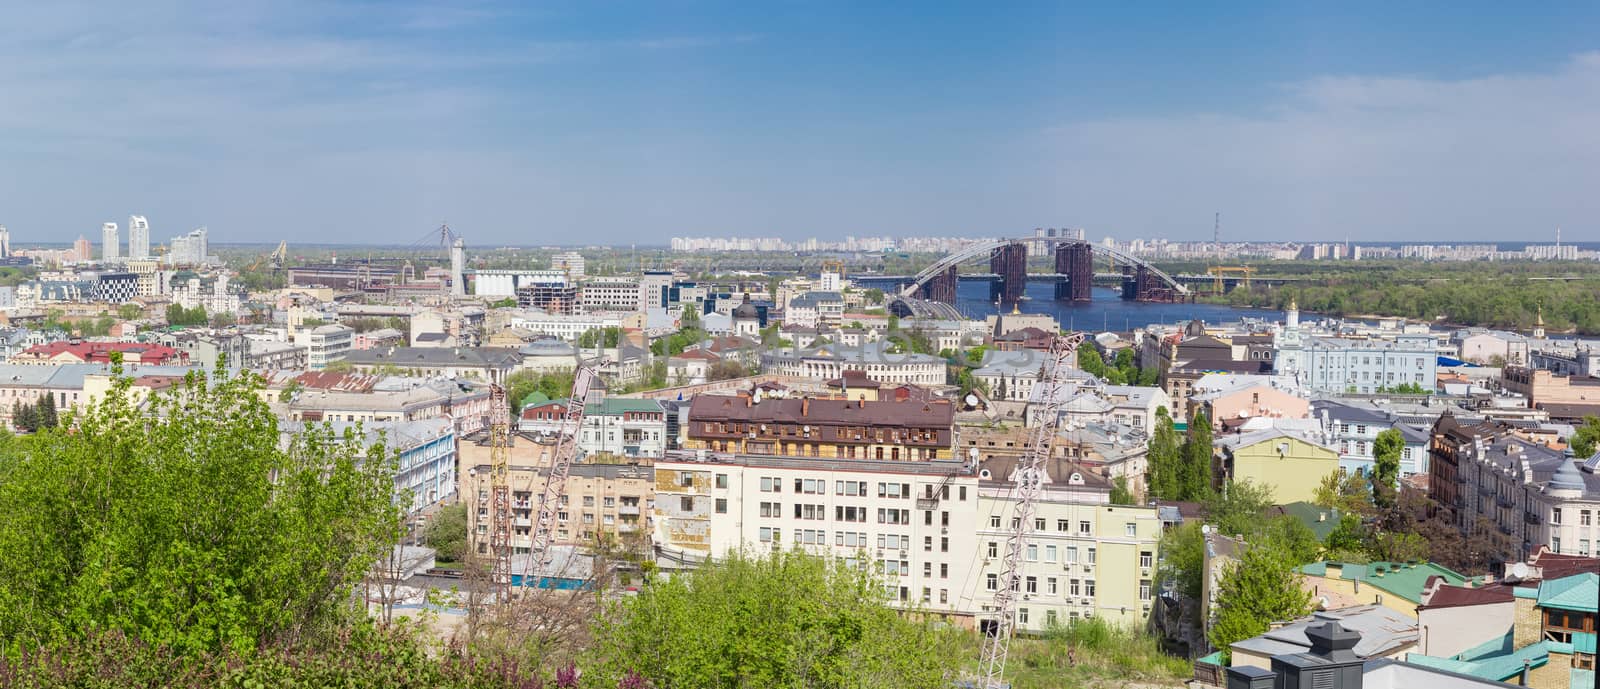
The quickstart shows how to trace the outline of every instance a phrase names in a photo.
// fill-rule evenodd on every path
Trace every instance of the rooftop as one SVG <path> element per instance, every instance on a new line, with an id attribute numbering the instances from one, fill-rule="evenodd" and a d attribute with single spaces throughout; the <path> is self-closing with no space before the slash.
<path id="1" fill-rule="evenodd" d="M 1413 563 L 1387 562 L 1374 562 L 1366 564 L 1344 563 L 1325 561 L 1305 565 L 1300 568 L 1301 573 L 1312 576 L 1327 577 L 1328 566 L 1340 566 L 1339 579 L 1357 581 L 1405 599 L 1413 603 L 1420 603 L 1423 591 L 1430 577 L 1439 576 L 1446 584 L 1461 585 L 1468 581 L 1467 577 L 1444 566 L 1429 562 Z"/>

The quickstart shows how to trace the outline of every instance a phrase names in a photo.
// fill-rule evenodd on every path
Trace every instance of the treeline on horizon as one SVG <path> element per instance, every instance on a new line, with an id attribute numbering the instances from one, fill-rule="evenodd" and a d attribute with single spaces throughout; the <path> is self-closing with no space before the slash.
<path id="1" fill-rule="evenodd" d="M 1600 279 L 1591 263 L 1472 263 L 1366 262 L 1335 267 L 1314 263 L 1292 263 L 1258 266 L 1257 276 L 1295 276 L 1304 280 L 1281 286 L 1240 287 L 1222 296 L 1203 297 L 1205 301 L 1236 306 L 1283 309 L 1295 301 L 1302 312 L 1341 316 L 1394 316 L 1460 326 L 1478 326 L 1526 331 L 1533 327 L 1541 314 L 1550 334 L 1600 335 Z"/>

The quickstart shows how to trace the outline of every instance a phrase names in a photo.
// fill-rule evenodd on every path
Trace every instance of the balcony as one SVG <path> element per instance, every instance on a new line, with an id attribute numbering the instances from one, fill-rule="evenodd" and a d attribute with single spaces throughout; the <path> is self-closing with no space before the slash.
<path id="1" fill-rule="evenodd" d="M 1509 536 L 1513 534 L 1513 529 L 1508 525 L 1504 524 L 1500 524 L 1498 527 L 1501 533 L 1505 535 Z"/>
<path id="2" fill-rule="evenodd" d="M 1514 501 L 1508 496 L 1500 495 L 1496 497 L 1496 504 L 1502 508 L 1509 508 L 1514 507 Z"/>
<path id="3" fill-rule="evenodd" d="M 916 509 L 923 510 L 932 510 L 937 509 L 939 502 L 939 498 L 935 497 L 919 497 L 915 503 Z"/>
<path id="4" fill-rule="evenodd" d="M 632 505 L 622 504 L 617 509 L 618 514 L 623 515 L 628 515 L 637 516 L 641 514 L 640 506 L 636 505 Z"/>
<path id="5" fill-rule="evenodd" d="M 1540 515 L 1530 512 L 1524 512 L 1524 521 L 1528 524 L 1537 525 L 1542 523 L 1542 518 Z"/>
<path id="6" fill-rule="evenodd" d="M 1484 496 L 1490 496 L 1493 492 L 1492 487 L 1486 484 L 1480 484 L 1477 488 L 1479 495 Z"/>

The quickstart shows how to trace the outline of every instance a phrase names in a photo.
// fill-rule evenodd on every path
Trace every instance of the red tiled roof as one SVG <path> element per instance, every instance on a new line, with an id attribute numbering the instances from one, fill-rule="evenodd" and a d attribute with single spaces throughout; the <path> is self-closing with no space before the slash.
<path id="1" fill-rule="evenodd" d="M 85 362 L 109 362 L 112 352 L 120 352 L 126 357 L 130 355 L 136 356 L 140 363 L 153 364 L 163 364 L 187 361 L 187 354 L 166 346 L 141 343 L 109 342 L 92 342 L 68 340 L 62 340 L 30 347 L 22 353 L 27 356 L 45 359 L 53 358 L 65 353 Z"/>
<path id="2" fill-rule="evenodd" d="M 1505 603 L 1513 601 L 1513 593 L 1511 587 L 1494 585 L 1473 588 L 1469 587 L 1443 584 L 1441 579 L 1437 589 L 1430 596 L 1424 591 L 1424 601 L 1418 605 L 1418 609 L 1429 609 Z M 1434 585 L 1439 576 L 1430 576 L 1424 588 Z"/>

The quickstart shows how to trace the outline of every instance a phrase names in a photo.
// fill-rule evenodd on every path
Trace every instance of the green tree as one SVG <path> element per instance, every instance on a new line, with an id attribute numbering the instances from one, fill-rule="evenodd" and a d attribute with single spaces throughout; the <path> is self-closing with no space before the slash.
<path id="1" fill-rule="evenodd" d="M 133 303 L 125 303 L 118 306 L 117 311 L 118 317 L 123 320 L 134 320 L 143 316 L 143 309 L 139 304 Z"/>
<path id="2" fill-rule="evenodd" d="M 1199 600 L 1203 592 L 1204 544 L 1200 522 L 1191 520 L 1164 533 L 1159 544 L 1161 563 L 1158 573 L 1158 579 L 1163 585 L 1169 581 L 1174 583 L 1177 591 L 1189 600 Z"/>
<path id="3" fill-rule="evenodd" d="M 1337 511 L 1342 514 L 1351 514 L 1366 515 L 1371 513 L 1374 507 L 1369 482 L 1358 474 L 1345 475 L 1336 470 L 1323 477 L 1314 493 L 1313 502 L 1320 507 Z"/>
<path id="4" fill-rule="evenodd" d="M 1096 346 L 1087 343 L 1077 349 L 1077 363 L 1081 371 L 1103 378 L 1106 374 L 1105 362 L 1102 354 Z"/>
<path id="5" fill-rule="evenodd" d="M 1404 437 L 1398 429 L 1390 428 L 1379 433 L 1374 440 L 1373 447 L 1375 462 L 1371 477 L 1371 488 L 1374 501 L 1382 509 L 1393 503 L 1398 485 L 1400 462 L 1404 449 Z"/>
<path id="6" fill-rule="evenodd" d="M 41 429 L 51 429 L 59 426 L 59 418 L 53 393 L 45 392 L 35 404 L 36 412 L 36 428 Z"/>
<path id="7" fill-rule="evenodd" d="M 276 419 L 259 394 L 261 379 L 247 372 L 231 378 L 220 370 L 212 376 L 193 372 L 171 390 L 136 401 L 129 396 L 130 380 L 119 374 L 110 392 L 74 420 L 73 429 L 45 429 L 5 448 L 9 460 L 0 476 L 0 580 L 0 638 L 32 645 L 52 643 L 114 629 L 184 654 L 226 651 L 246 653 L 262 646 L 328 635 L 366 614 L 350 606 L 354 586 L 399 536 L 399 513 L 393 502 L 393 459 L 379 446 L 363 448 L 354 432 L 339 436 L 326 426 L 311 427 L 281 446 Z"/>
<path id="8" fill-rule="evenodd" d="M 435 550 L 440 560 L 455 562 L 462 562 L 468 551 L 467 535 L 468 525 L 467 505 L 463 502 L 456 502 L 440 509 L 430 518 L 424 531 L 423 538 L 427 546 Z"/>
<path id="9" fill-rule="evenodd" d="M 1576 429 L 1573 435 L 1569 437 L 1568 442 L 1576 457 L 1588 459 L 1594 455 L 1600 442 L 1600 417 L 1586 416 L 1583 424 Z"/>
<path id="10" fill-rule="evenodd" d="M 519 305 L 515 297 L 507 297 L 492 302 L 489 304 L 489 308 L 513 308 Z"/>
<path id="11" fill-rule="evenodd" d="M 1246 480 L 1226 483 L 1222 490 L 1207 495 L 1203 506 L 1207 522 L 1217 527 L 1222 534 L 1229 536 L 1255 534 L 1264 522 L 1266 511 L 1273 505 L 1272 494 L 1269 487 Z"/>
<path id="12" fill-rule="evenodd" d="M 505 382 L 508 398 L 514 414 L 520 411 L 523 400 L 535 391 L 550 399 L 560 399 L 570 396 L 574 377 L 572 372 L 564 371 L 541 373 L 522 369 L 508 376 Z"/>
<path id="13" fill-rule="evenodd" d="M 1113 486 L 1110 496 L 1111 504 L 1118 505 L 1131 505 L 1135 504 L 1134 497 L 1127 487 L 1127 482 L 1126 477 L 1118 476 L 1113 481 Z"/>
<path id="14" fill-rule="evenodd" d="M 1211 425 L 1205 414 L 1197 410 L 1189 423 L 1187 438 L 1182 448 L 1182 466 L 1179 476 L 1179 487 L 1182 500 L 1203 500 L 1211 494 L 1212 430 Z"/>
<path id="15" fill-rule="evenodd" d="M 1336 552 L 1363 552 L 1366 546 L 1367 532 L 1360 515 L 1346 513 L 1341 516 L 1337 525 L 1328 535 L 1325 540 L 1325 544 L 1328 550 Z"/>
<path id="16" fill-rule="evenodd" d="M 1182 478 L 1182 457 L 1181 444 L 1172 419 L 1163 406 L 1158 409 L 1154 432 L 1148 443 L 1148 482 L 1150 494 L 1158 499 L 1177 500 L 1183 499 Z"/>
<path id="17" fill-rule="evenodd" d="M 610 600 L 596 627 L 591 672 L 598 686 L 611 686 L 632 671 L 660 687 L 740 688 L 745 687 L 947 687 L 956 669 L 955 639 L 929 621 L 903 615 L 891 607 L 881 581 L 874 573 L 837 559 L 821 559 L 795 550 L 761 555 L 738 553 L 669 579 L 652 581 L 635 596 Z"/>
<path id="18" fill-rule="evenodd" d="M 1257 544 L 1246 549 L 1238 562 L 1227 568 L 1220 577 L 1215 620 L 1208 634 L 1213 647 L 1226 651 L 1231 644 L 1266 632 L 1272 622 L 1293 619 L 1308 614 L 1311 609 L 1311 592 L 1300 587 L 1301 578 L 1296 569 L 1298 563 L 1287 553 L 1263 544 Z"/>

